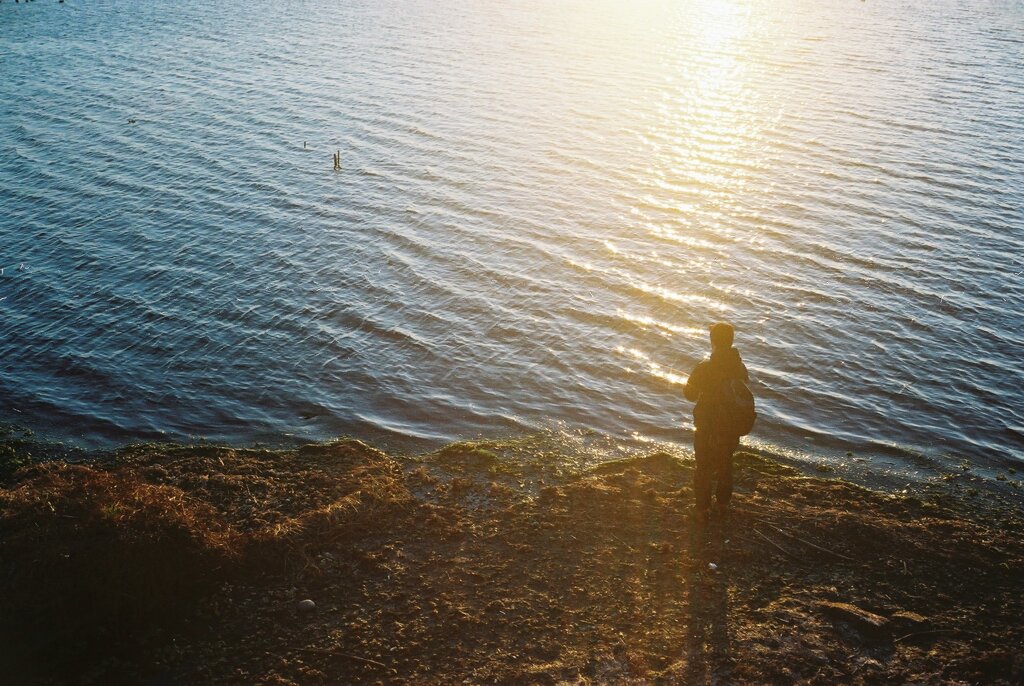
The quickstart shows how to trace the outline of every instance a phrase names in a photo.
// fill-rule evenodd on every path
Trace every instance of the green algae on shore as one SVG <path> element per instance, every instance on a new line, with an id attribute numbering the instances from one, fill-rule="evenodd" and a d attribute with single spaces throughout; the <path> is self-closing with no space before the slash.
<path id="1" fill-rule="evenodd" d="M 62 461 L 28 465 L 6 476 L 0 495 L 0 670 L 26 684 L 68 683 L 259 684 L 420 683 L 1020 683 L 1024 670 L 1018 649 L 1024 639 L 1024 544 L 1021 511 L 922 495 L 893 496 L 837 480 L 818 478 L 749 452 L 737 456 L 737 494 L 731 519 L 696 533 L 689 516 L 691 460 L 658 451 L 586 468 L 523 448 L 508 460 L 497 446 L 458 444 L 416 459 L 399 459 L 353 440 L 283 451 L 140 445 L 73 465 Z"/>

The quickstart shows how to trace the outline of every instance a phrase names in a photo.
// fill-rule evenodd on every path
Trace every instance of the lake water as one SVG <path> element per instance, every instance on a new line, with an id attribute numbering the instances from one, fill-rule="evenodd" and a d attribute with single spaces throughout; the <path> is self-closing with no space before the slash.
<path id="1" fill-rule="evenodd" d="M 140 439 L 286 441 L 349 434 L 380 442 L 424 446 L 461 438 L 555 432 L 686 442 L 690 409 L 678 385 L 706 351 L 706 325 L 719 319 L 733 322 L 761 404 L 756 441 L 783 448 L 876 456 L 918 451 L 946 462 L 1024 460 L 1024 9 L 1019 2 L 778 2 L 385 1 L 175 2 L 39 0 L 0 4 L 0 419 L 56 437 L 96 446 Z"/>

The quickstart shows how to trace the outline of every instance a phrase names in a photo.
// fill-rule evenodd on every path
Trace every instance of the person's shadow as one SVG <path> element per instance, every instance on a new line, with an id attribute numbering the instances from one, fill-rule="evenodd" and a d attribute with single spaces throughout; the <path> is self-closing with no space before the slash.
<path id="1" fill-rule="evenodd" d="M 687 596 L 686 667 L 684 684 L 731 684 L 733 666 L 728 620 L 729 605 L 727 572 L 720 567 L 713 570 L 709 566 L 718 556 L 713 553 L 721 546 L 722 531 L 713 524 L 710 532 L 711 546 L 704 542 L 702 534 L 694 537 L 691 549 L 690 564 L 686 572 Z"/>

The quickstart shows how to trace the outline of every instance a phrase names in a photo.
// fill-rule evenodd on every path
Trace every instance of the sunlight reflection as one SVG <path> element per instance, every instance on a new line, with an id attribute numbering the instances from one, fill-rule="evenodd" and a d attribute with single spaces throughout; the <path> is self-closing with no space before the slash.
<path id="1" fill-rule="evenodd" d="M 697 248 L 707 250 L 714 250 L 717 246 L 708 240 L 689 235 L 683 234 L 676 230 L 664 227 L 648 221 L 645 225 L 651 234 L 692 248 Z"/>
<path id="2" fill-rule="evenodd" d="M 672 261 L 661 258 L 656 251 L 651 251 L 649 255 L 645 255 L 637 253 L 626 253 L 610 241 L 606 240 L 602 242 L 608 251 L 631 262 L 640 263 L 652 262 L 664 267 L 673 268 L 679 266 Z"/>
<path id="3" fill-rule="evenodd" d="M 645 353 L 635 348 L 627 348 L 623 346 L 619 346 L 615 348 L 615 352 L 642 364 L 647 374 L 672 384 L 686 385 L 685 384 L 689 376 L 675 373 L 675 371 L 666 368 L 654 361 Z M 636 369 L 628 366 L 623 369 L 628 372 L 639 373 Z"/>
<path id="4" fill-rule="evenodd" d="M 720 226 L 710 226 L 705 222 L 707 213 L 726 210 L 741 193 L 749 174 L 759 166 L 756 157 L 748 154 L 750 143 L 757 140 L 762 125 L 752 94 L 746 57 L 752 40 L 750 8 L 740 3 L 723 0 L 698 0 L 689 6 L 687 17 L 690 27 L 686 48 L 680 48 L 677 61 L 667 65 L 660 101 L 648 122 L 637 134 L 639 142 L 651 151 L 651 163 L 644 184 L 661 192 L 640 196 L 641 204 L 632 209 L 646 220 L 645 227 L 657 227 L 664 222 L 647 210 L 677 212 L 693 233 L 667 229 L 654 229 L 655 235 L 689 247 L 711 249 L 715 244 L 707 240 L 708 235 L 724 236 Z"/>
<path id="5" fill-rule="evenodd" d="M 685 334 L 697 336 L 703 336 L 707 333 L 706 329 L 701 327 L 675 325 L 662 321 L 658 320 L 652 317 L 631 315 L 620 309 L 616 311 L 616 315 L 620 318 L 645 328 L 652 328 L 672 334 Z"/>
<path id="6" fill-rule="evenodd" d="M 698 304 L 710 309 L 721 311 L 728 311 L 732 309 L 731 305 L 703 296 L 678 292 L 662 286 L 657 286 L 638 280 L 632 280 L 628 284 L 636 289 L 658 297 L 663 300 L 668 301 Z"/>
<path id="7" fill-rule="evenodd" d="M 666 287 L 652 284 L 631 275 L 622 269 L 614 267 L 601 267 L 588 262 L 579 262 L 570 258 L 566 258 L 565 262 L 575 268 L 588 272 L 592 272 L 615 278 L 617 283 L 656 297 L 667 302 L 675 302 L 692 304 L 720 312 L 732 310 L 732 306 L 728 304 L 706 296 L 687 293 L 676 291 Z"/>

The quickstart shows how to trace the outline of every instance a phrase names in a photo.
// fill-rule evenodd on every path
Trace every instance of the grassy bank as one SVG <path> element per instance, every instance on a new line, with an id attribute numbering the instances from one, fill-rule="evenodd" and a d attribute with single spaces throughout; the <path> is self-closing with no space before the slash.
<path id="1" fill-rule="evenodd" d="M 1019 649 L 1024 642 L 1024 523 L 1019 510 L 941 496 L 889 496 L 836 480 L 812 477 L 746 452 L 737 457 L 737 496 L 731 518 L 696 531 L 690 518 L 692 463 L 683 457 L 659 452 L 584 469 L 529 446 L 500 458 L 486 444 L 456 445 L 418 459 L 396 459 L 355 440 L 285 451 L 139 446 L 77 464 L 58 461 L 9 469 L 0 492 L 0 669 L 9 683 L 196 684 L 491 683 L 1020 683 L 1024 675 Z"/>

